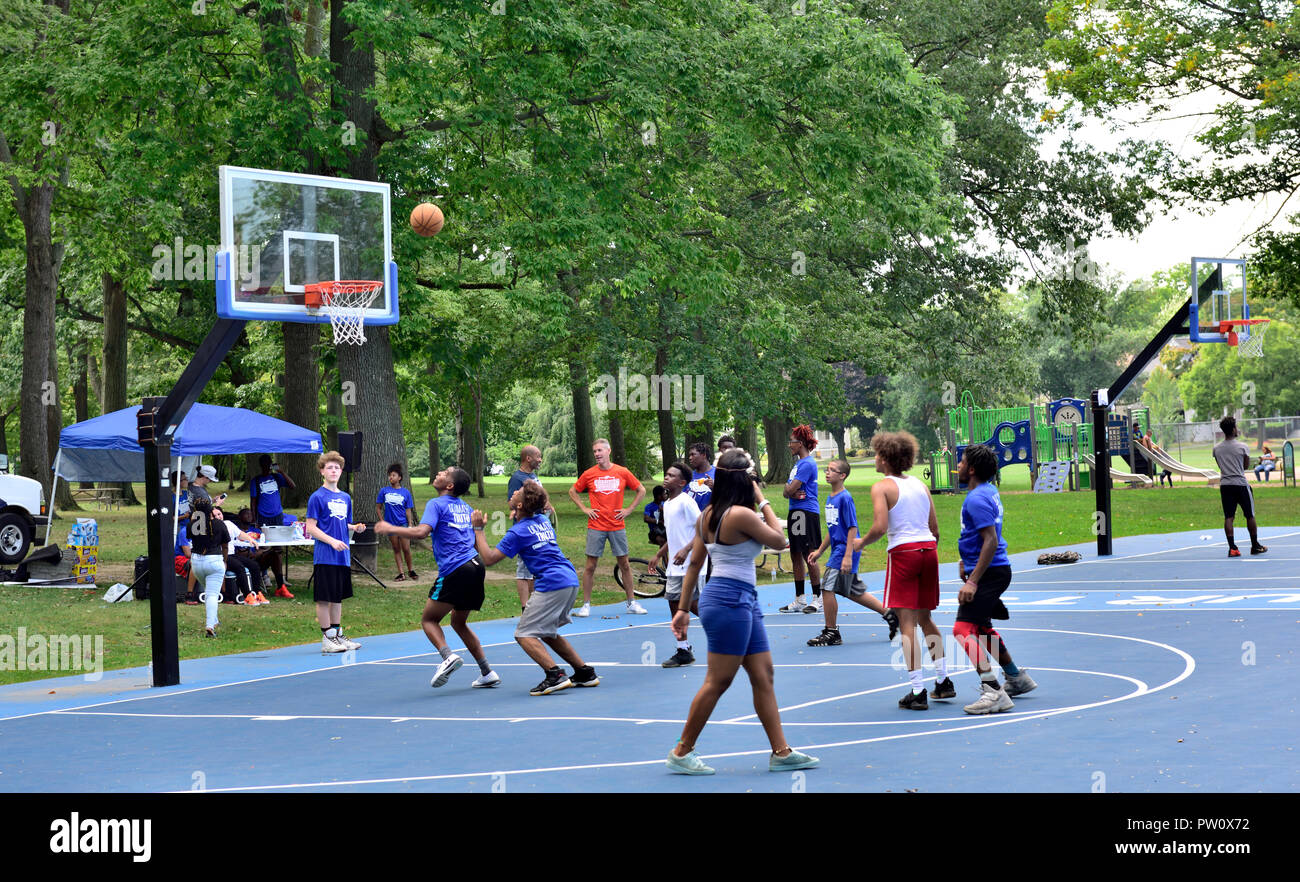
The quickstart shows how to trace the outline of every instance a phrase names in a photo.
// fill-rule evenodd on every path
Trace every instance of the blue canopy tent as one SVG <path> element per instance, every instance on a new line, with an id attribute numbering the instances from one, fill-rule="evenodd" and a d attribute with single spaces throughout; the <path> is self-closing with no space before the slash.
<path id="1" fill-rule="evenodd" d="M 224 407 L 195 403 L 174 434 L 172 453 L 179 471 L 183 463 L 192 471 L 202 456 L 260 452 L 275 453 L 320 453 L 323 449 L 320 433 L 242 408 Z M 60 446 L 54 466 L 55 480 L 114 482 L 139 481 L 145 472 L 144 452 L 137 442 L 137 416 L 140 406 L 132 406 L 66 427 L 60 432 Z"/>

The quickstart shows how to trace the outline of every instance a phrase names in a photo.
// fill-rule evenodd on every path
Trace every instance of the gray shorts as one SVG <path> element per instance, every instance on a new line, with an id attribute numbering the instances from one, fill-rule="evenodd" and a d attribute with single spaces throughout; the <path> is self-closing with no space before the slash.
<path id="1" fill-rule="evenodd" d="M 851 573 L 848 579 L 844 579 L 844 574 L 841 570 L 828 568 L 823 571 L 822 590 L 831 592 L 838 595 L 853 598 L 859 597 L 867 591 L 866 587 L 859 577 L 857 573 Z"/>
<path id="2" fill-rule="evenodd" d="M 571 621 L 570 614 L 579 591 L 579 585 L 570 588 L 544 592 L 536 591 L 530 596 L 527 605 L 520 618 L 515 633 L 515 637 L 549 638 L 558 636 L 558 629 Z"/>
<path id="3" fill-rule="evenodd" d="M 675 602 L 680 600 L 681 595 L 684 582 L 684 576 L 666 576 L 666 584 L 665 597 Z M 697 599 L 699 595 L 699 580 L 698 578 L 694 594 Z"/>
<path id="4" fill-rule="evenodd" d="M 587 556 L 599 558 L 603 556 L 606 539 L 607 540 L 615 557 L 628 556 L 629 548 L 625 528 L 614 531 L 605 531 L 588 528 L 587 532 L 585 552 Z"/>
<path id="5" fill-rule="evenodd" d="M 518 580 L 533 580 L 533 575 L 528 569 L 524 563 L 521 555 L 516 560 L 516 569 L 515 578 Z"/>

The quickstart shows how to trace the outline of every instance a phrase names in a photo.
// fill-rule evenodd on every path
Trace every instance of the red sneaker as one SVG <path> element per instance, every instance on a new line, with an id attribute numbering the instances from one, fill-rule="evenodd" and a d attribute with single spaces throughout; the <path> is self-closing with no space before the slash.
<path id="1" fill-rule="evenodd" d="M 1228 557 L 1232 558 L 1241 556 L 1241 551 L 1237 548 L 1230 548 L 1228 551 Z"/>
<path id="2" fill-rule="evenodd" d="M 288 599 L 293 599 L 294 595 L 289 590 L 287 585 L 281 584 L 275 593 L 276 597 Z"/>

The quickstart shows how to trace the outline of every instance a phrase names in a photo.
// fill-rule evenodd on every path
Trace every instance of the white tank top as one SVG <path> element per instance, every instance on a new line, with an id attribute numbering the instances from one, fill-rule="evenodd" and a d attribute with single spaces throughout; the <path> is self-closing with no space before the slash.
<path id="1" fill-rule="evenodd" d="M 889 511 L 888 543 L 887 550 L 906 543 L 921 542 L 934 542 L 935 538 L 929 528 L 930 499 L 922 483 L 913 476 L 890 476 L 898 488 L 898 501 Z"/>

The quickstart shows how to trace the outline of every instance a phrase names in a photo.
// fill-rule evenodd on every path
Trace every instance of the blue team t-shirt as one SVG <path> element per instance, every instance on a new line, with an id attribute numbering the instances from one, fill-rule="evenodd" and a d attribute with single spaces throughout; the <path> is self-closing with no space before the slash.
<path id="1" fill-rule="evenodd" d="M 558 546 L 552 524 L 541 512 L 514 524 L 497 545 L 497 550 L 508 557 L 520 556 L 528 570 L 533 574 L 536 592 L 546 592 L 575 587 L 580 584 L 575 568 Z"/>
<path id="2" fill-rule="evenodd" d="M 185 524 L 179 524 L 176 535 L 176 539 L 174 549 L 174 556 L 180 556 L 184 555 L 184 546 L 188 546 L 191 544 Z"/>
<path id="3" fill-rule="evenodd" d="M 656 502 L 651 502 L 644 507 L 643 511 L 644 515 L 653 517 L 657 524 L 662 525 L 662 516 L 660 513 L 663 507 L 662 503 Z"/>
<path id="4" fill-rule="evenodd" d="M 439 495 L 427 503 L 420 523 L 431 526 L 433 550 L 441 576 L 448 574 L 475 557 L 476 552 L 472 518 L 473 509 L 461 499 L 451 495 Z"/>
<path id="5" fill-rule="evenodd" d="M 806 499 L 789 499 L 789 511 L 801 510 L 813 513 L 819 513 L 817 482 L 818 478 L 818 470 L 814 457 L 810 454 L 797 461 L 791 470 L 787 480 L 787 484 L 794 480 L 800 480 Z"/>
<path id="6" fill-rule="evenodd" d="M 1006 552 L 1006 543 L 1002 536 L 1003 509 L 997 489 L 993 484 L 983 483 L 967 493 L 962 506 L 961 521 L 962 527 L 958 542 L 960 557 L 968 572 L 977 564 L 983 543 L 980 531 L 986 527 L 994 525 L 998 540 L 997 548 L 989 566 L 1006 566 L 1010 564 Z"/>
<path id="7" fill-rule="evenodd" d="M 251 485 L 251 492 L 257 513 L 263 517 L 273 517 L 283 513 L 281 498 L 279 488 L 288 485 L 285 476 L 275 472 L 268 475 L 259 475 L 254 478 Z"/>
<path id="8" fill-rule="evenodd" d="M 711 467 L 705 472 L 693 472 L 692 481 L 687 485 L 686 490 L 694 499 L 701 511 L 710 504 L 712 493 L 711 488 L 698 482 L 703 478 L 715 479 L 716 467 Z"/>
<path id="9" fill-rule="evenodd" d="M 384 505 L 383 514 L 383 520 L 388 523 L 403 527 L 408 526 L 406 511 L 414 507 L 413 497 L 409 490 L 403 487 L 394 488 L 389 486 L 380 490 L 376 498 L 376 503 Z"/>
<path id="10" fill-rule="evenodd" d="M 321 531 L 347 545 L 350 539 L 348 526 L 352 521 L 352 504 L 350 495 L 341 491 L 331 491 L 322 485 L 309 499 L 305 517 L 316 520 L 317 526 Z M 314 564 L 350 566 L 350 546 L 338 552 L 324 542 L 316 539 L 313 556 Z"/>
<path id="11" fill-rule="evenodd" d="M 847 549 L 848 530 L 858 527 L 855 504 L 849 490 L 845 489 L 828 497 L 824 512 L 830 546 L 830 555 L 826 565 L 828 569 L 840 569 L 843 556 Z M 855 574 L 858 570 L 861 552 L 855 551 L 852 558 L 852 570 Z"/>

